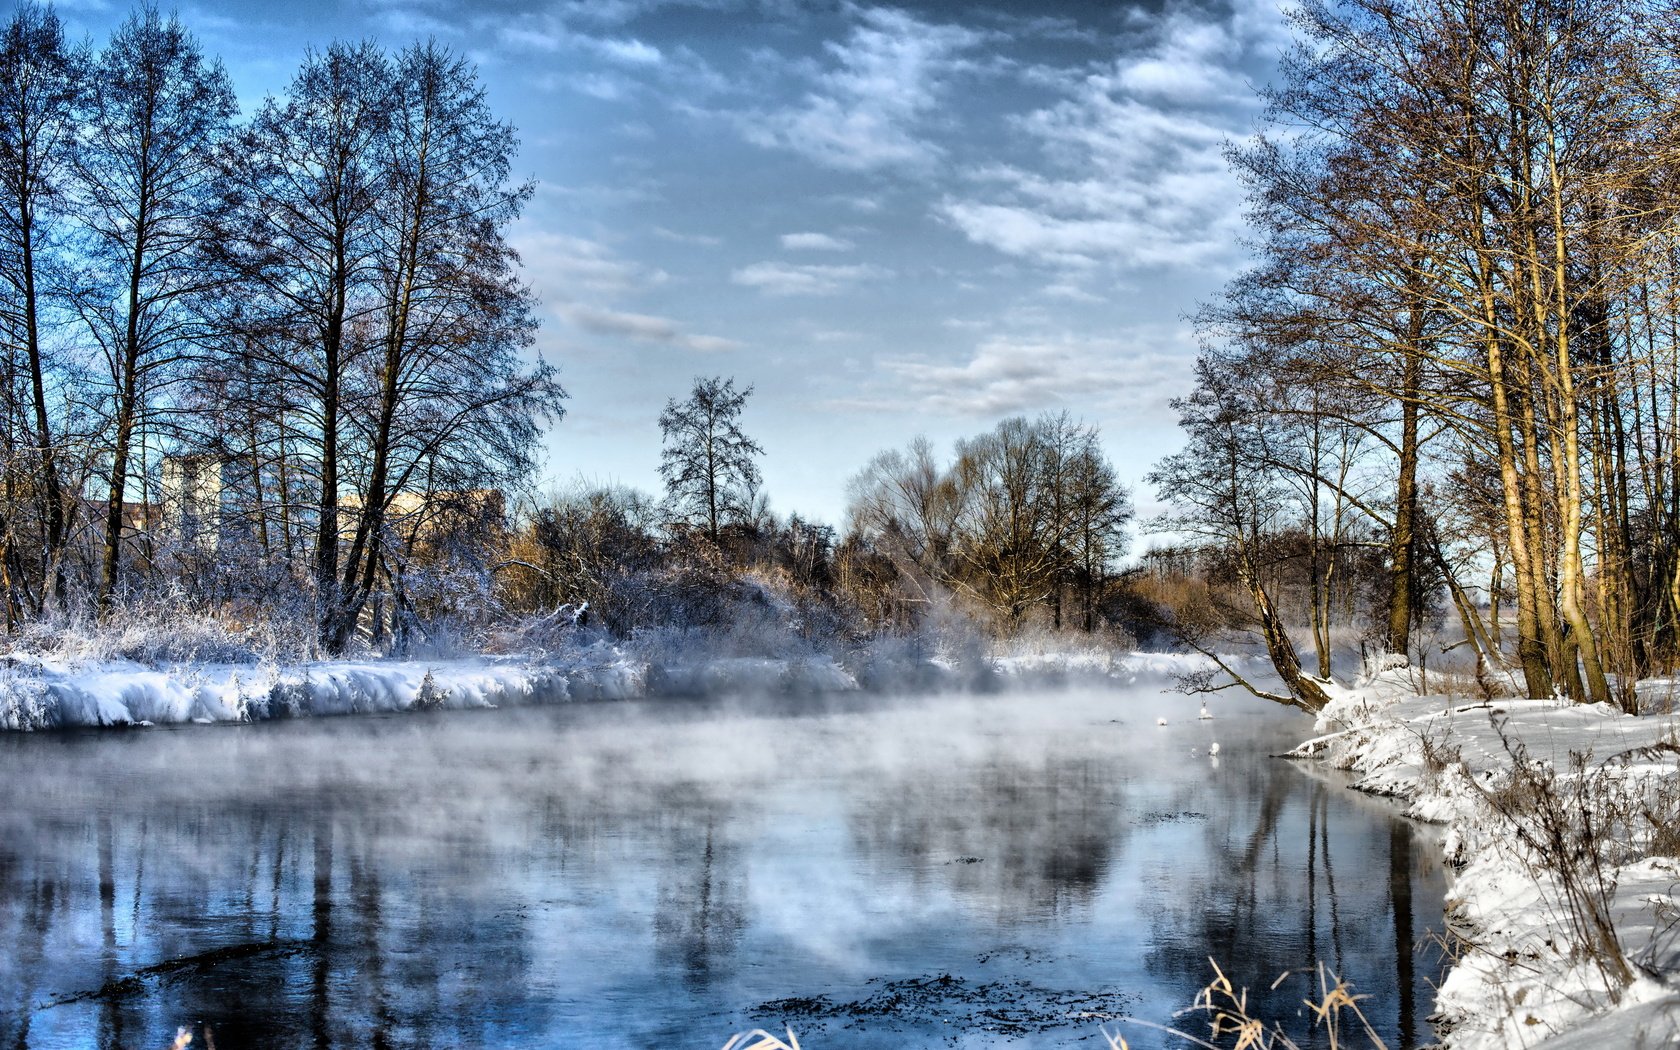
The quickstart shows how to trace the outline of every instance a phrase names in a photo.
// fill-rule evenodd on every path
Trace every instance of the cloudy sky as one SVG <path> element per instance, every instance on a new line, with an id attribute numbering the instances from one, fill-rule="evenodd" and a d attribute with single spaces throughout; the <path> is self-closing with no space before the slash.
<path id="1" fill-rule="evenodd" d="M 1240 191 L 1221 161 L 1224 142 L 1251 134 L 1258 111 L 1253 89 L 1269 80 L 1288 33 L 1276 0 L 854 3 L 786 0 L 303 0 L 179 5 L 180 17 L 229 68 L 246 109 L 287 85 L 306 47 L 372 36 L 393 49 L 429 35 L 476 60 L 496 111 L 520 130 L 518 169 L 541 187 L 514 235 L 545 317 L 538 349 L 561 369 L 570 411 L 549 437 L 541 487 L 599 480 L 658 490 L 659 409 L 700 375 L 725 375 L 756 388 L 742 423 L 766 450 L 763 467 L 772 506 L 842 524 L 845 481 L 877 451 L 926 434 L 943 450 L 1013 414 L 1063 410 L 1101 427 L 1108 453 L 1147 511 L 1143 473 L 1178 441 L 1167 399 L 1187 390 L 1195 342 L 1183 317 L 1242 265 Z M 118 0 L 60 0 L 65 22 L 101 43 L 129 5 Z"/>

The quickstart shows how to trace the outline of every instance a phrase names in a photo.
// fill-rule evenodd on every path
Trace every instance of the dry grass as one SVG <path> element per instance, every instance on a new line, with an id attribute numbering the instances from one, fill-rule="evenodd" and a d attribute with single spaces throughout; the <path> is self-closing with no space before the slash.
<path id="1" fill-rule="evenodd" d="M 1198 995 L 1194 1005 L 1183 1014 L 1202 1014 L 1210 1030 L 1206 1039 L 1182 1031 L 1135 1020 L 1130 1023 L 1151 1027 L 1208 1050 L 1300 1050 L 1299 1045 L 1277 1026 L 1255 1016 L 1250 1010 L 1247 988 L 1237 988 L 1210 957 L 1214 978 Z M 1360 1046 L 1372 1050 L 1388 1050 L 1357 1004 L 1366 997 L 1355 995 L 1341 979 L 1328 974 L 1321 965 L 1317 969 L 1318 999 L 1303 999 L 1316 1027 L 1325 1031 L 1330 1050 L 1352 1050 Z M 1129 1044 L 1121 1034 L 1102 1031 L 1110 1050 L 1129 1050 Z M 1292 974 L 1286 971 L 1270 986 L 1274 990 Z"/>
<path id="2" fill-rule="evenodd" d="M 1616 864 L 1633 858 L 1629 849 L 1639 829 L 1641 810 L 1651 824 L 1667 823 L 1651 819 L 1638 794 L 1627 790 L 1613 767 L 1593 766 L 1589 754 L 1570 751 L 1566 768 L 1560 771 L 1550 762 L 1532 758 L 1522 744 L 1507 735 L 1502 723 L 1494 722 L 1511 762 L 1506 781 L 1487 787 L 1471 776 L 1466 781 L 1513 832 L 1536 866 L 1554 877 L 1563 895 L 1570 950 L 1590 962 L 1600 973 L 1612 1004 L 1634 979 L 1636 970 L 1621 944 L 1612 913 Z"/>

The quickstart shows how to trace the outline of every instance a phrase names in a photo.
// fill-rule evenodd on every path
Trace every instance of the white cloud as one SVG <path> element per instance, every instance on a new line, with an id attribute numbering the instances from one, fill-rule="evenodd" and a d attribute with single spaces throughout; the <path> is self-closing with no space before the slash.
<path id="1" fill-rule="evenodd" d="M 706 247 L 716 247 L 723 243 L 722 238 L 716 236 L 681 232 L 657 225 L 653 230 L 654 234 L 662 239 L 677 243 Z"/>
<path id="2" fill-rule="evenodd" d="M 578 327 L 595 334 L 627 338 L 639 341 L 671 345 L 701 352 L 720 352 L 739 348 L 742 344 L 725 338 L 684 332 L 677 322 L 667 318 L 577 305 L 566 305 L 558 311 L 569 321 Z"/>
<path id="3" fill-rule="evenodd" d="M 782 296 L 801 295 L 834 295 L 864 281 L 891 277 L 891 271 L 870 265 L 798 265 L 762 261 L 734 271 L 730 279 L 737 284 L 758 289 L 766 294 Z"/>
<path id="4" fill-rule="evenodd" d="M 668 8 L 686 8 L 715 11 L 721 11 L 746 6 L 745 0 L 561 0 L 553 7 L 569 20 L 586 21 L 604 25 L 620 25 Z"/>
<path id="5" fill-rule="evenodd" d="M 659 49 L 638 39 L 589 38 L 593 47 L 605 56 L 619 62 L 634 65 L 656 65 L 663 61 L 664 56 Z"/>
<path id="6" fill-rule="evenodd" d="M 840 252 L 852 250 L 856 245 L 851 241 L 816 232 L 801 232 L 781 235 L 780 242 L 783 248 L 792 251 L 819 251 Z"/>
<path id="7" fill-rule="evenodd" d="M 1204 12 L 1178 11 L 1155 20 L 1145 43 L 1099 71 L 1034 69 L 1033 82 L 1056 89 L 1061 99 L 1010 121 L 1039 155 L 1039 163 L 989 166 L 974 173 L 967 191 L 948 193 L 935 207 L 935 214 L 972 241 L 1020 259 L 1063 270 L 1108 266 L 1130 269 L 1231 267 L 1240 259 L 1242 189 L 1224 161 L 1225 143 L 1248 135 L 1258 104 L 1244 71 L 1267 71 L 1285 32 L 1281 14 L 1264 0 L 1241 0 L 1217 22 Z"/>
<path id="8" fill-rule="evenodd" d="M 364 0 L 359 5 L 368 15 L 373 22 L 388 32 L 401 37 L 455 36 L 461 28 L 457 14 L 446 0 Z M 204 31 L 200 11 L 193 10 L 190 24 L 197 33 Z M 249 23 L 238 19 L 228 19 L 236 24 L 232 28 L 250 34 L 253 28 Z"/>
<path id="9" fill-rule="evenodd" d="M 823 166 L 850 171 L 928 168 L 940 155 L 940 149 L 919 134 L 922 123 L 937 110 L 949 78 L 965 67 L 959 55 L 983 40 L 982 35 L 960 26 L 930 24 L 896 9 L 872 8 L 859 11 L 858 22 L 844 42 L 830 42 L 826 48 L 834 63 L 815 78 L 811 89 L 798 104 L 769 112 L 748 114 L 740 121 L 744 137 L 758 145 L 790 149 Z"/>
<path id="10" fill-rule="evenodd" d="M 602 296 L 617 295 L 661 285 L 670 279 L 667 273 L 620 259 L 605 245 L 588 239 L 524 226 L 516 231 L 513 242 L 520 255 L 525 270 L 539 294 L 560 292 L 570 296 L 582 291 Z"/>
<path id="11" fill-rule="evenodd" d="M 567 84 L 580 93 L 603 101 L 614 102 L 622 101 L 630 95 L 634 88 L 634 83 L 622 77 L 598 72 L 596 73 L 584 73 L 562 78 L 556 82 Z"/>
<path id="12" fill-rule="evenodd" d="M 1070 281 L 1059 281 L 1046 286 L 1042 290 L 1043 294 L 1049 297 L 1075 302 L 1092 303 L 1105 302 L 1103 298 Z"/>
<path id="13" fill-rule="evenodd" d="M 738 349 L 742 344 L 726 338 L 689 332 L 680 322 L 664 317 L 615 309 L 601 304 L 662 286 L 671 279 L 664 271 L 619 258 L 607 245 L 586 238 L 525 227 L 518 230 L 514 241 L 534 290 L 549 304 L 552 312 L 577 328 L 593 334 L 678 347 L 699 352 L 717 352 Z"/>
<path id="14" fill-rule="evenodd" d="M 552 53 L 567 52 L 585 52 L 618 64 L 633 66 L 657 66 L 665 58 L 660 49 L 637 38 L 600 36 L 578 31 L 564 19 L 550 12 L 526 16 L 497 25 L 496 32 L 503 44 L 517 49 Z"/>
<path id="15" fill-rule="evenodd" d="M 965 357 L 953 360 L 919 357 L 888 359 L 878 364 L 886 379 L 862 396 L 835 402 L 835 407 L 849 410 L 926 413 L 953 417 L 986 419 L 1063 407 L 1103 413 L 1157 410 L 1182 386 L 1184 365 L 1184 334 L 1172 328 L 1140 327 L 1121 338 L 1099 338 L 1068 334 L 1027 336 L 995 335 L 984 339 Z"/>

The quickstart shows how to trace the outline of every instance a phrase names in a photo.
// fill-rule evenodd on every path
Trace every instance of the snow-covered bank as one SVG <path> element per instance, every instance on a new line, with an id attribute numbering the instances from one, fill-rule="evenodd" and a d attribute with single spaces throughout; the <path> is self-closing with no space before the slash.
<path id="1" fill-rule="evenodd" d="M 907 654 L 891 647 L 854 654 L 844 663 L 821 653 L 779 658 L 713 654 L 704 651 L 651 653 L 600 641 L 535 655 L 423 660 L 361 659 L 290 664 L 70 658 L 11 655 L 0 666 L 0 730 L 196 722 L 230 722 L 425 709 L 454 709 L 601 699 L 765 693 L 815 694 L 901 687 L 946 689 L 1022 685 L 1079 677 L 1134 683 L 1143 677 L 1165 678 L 1200 666 L 1201 658 L 1175 654 L 1076 651 L 977 657 L 966 663 L 938 655 Z"/>
<path id="2" fill-rule="evenodd" d="M 1318 758 L 1357 774 L 1360 789 L 1404 799 L 1410 815 L 1442 826 L 1447 856 L 1460 865 L 1448 901 L 1448 930 L 1456 960 L 1437 997 L 1446 1046 L 1459 1050 L 1669 1045 L 1680 1039 L 1680 861 L 1672 856 L 1680 842 L 1680 774 L 1676 765 L 1676 719 L 1666 715 L 1628 716 L 1605 705 L 1586 706 L 1548 700 L 1502 699 L 1484 703 L 1458 698 L 1415 695 L 1403 671 L 1388 671 L 1337 697 L 1319 716 L 1318 737 L 1300 746 L 1293 756 Z M 1625 979 L 1615 953 L 1626 959 Z"/>
<path id="3" fill-rule="evenodd" d="M 373 660 L 320 662 L 289 668 L 223 664 L 183 664 L 150 666 L 123 660 L 77 664 L 13 658 L 0 673 L 0 729 L 21 729 L 192 722 L 239 722 L 291 717 L 394 711 L 413 708 L 493 706 L 532 698 L 549 689 L 564 699 L 566 684 L 526 665 L 482 660 L 411 662 Z"/>
<path id="4" fill-rule="evenodd" d="M 21 730 L 85 726 L 262 721 L 270 719 L 435 709 L 458 709 L 736 690 L 813 692 L 857 688 L 854 680 L 831 662 L 724 659 L 652 666 L 611 647 L 592 647 L 560 655 L 546 654 L 541 658 L 490 657 L 426 660 L 367 659 L 312 662 L 294 665 L 171 663 L 150 665 L 127 661 L 64 661 L 12 657 L 0 671 L 0 729 Z"/>

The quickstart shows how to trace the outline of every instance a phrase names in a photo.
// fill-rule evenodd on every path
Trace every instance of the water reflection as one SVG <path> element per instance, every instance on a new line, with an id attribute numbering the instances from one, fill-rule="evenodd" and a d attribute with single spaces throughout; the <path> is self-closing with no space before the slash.
<path id="1" fill-rule="evenodd" d="M 661 966 L 680 972 L 689 987 L 704 985 L 733 966 L 745 919 L 744 873 L 739 850 L 716 834 L 716 821 L 708 819 L 703 828 L 690 826 L 675 828 L 667 840 L 668 858 L 660 867 L 660 885 L 653 921 L 657 960 Z"/>
<path id="2" fill-rule="evenodd" d="M 1157 730 L 1158 695 L 1067 691 L 1039 697 L 934 700 L 915 706 L 861 702 L 816 713 L 646 704 L 0 740 L 0 1048 L 167 1046 L 178 1025 L 211 1026 L 217 1046 L 389 1047 L 462 1045 L 719 1046 L 731 1030 L 786 1021 L 813 1047 L 895 1045 L 955 1035 L 980 1046 L 1099 1040 L 1098 1024 L 1121 1012 L 1167 1022 L 1207 979 L 1210 954 L 1253 988 L 1318 959 L 1372 993 L 1372 1016 L 1393 1046 L 1426 1042 L 1430 967 L 1405 950 L 1439 914 L 1441 885 L 1432 850 L 1382 808 L 1266 755 L 1302 727 L 1263 707 L 1218 724 L 1226 743 L 1217 767 L 1204 755 L 1213 729 L 1190 720 Z M 1302 989 L 1285 985 L 1268 1003 L 1293 1015 Z"/>
<path id="3" fill-rule="evenodd" d="M 1323 980 L 1347 979 L 1360 992 L 1376 994 L 1360 1006 L 1392 1044 L 1412 1047 L 1429 1041 L 1419 1017 L 1429 1012 L 1428 978 L 1439 979 L 1439 966 L 1422 965 L 1417 950 L 1429 932 L 1427 917 L 1414 916 L 1413 895 L 1423 896 L 1432 915 L 1439 917 L 1440 870 L 1433 851 L 1413 841 L 1414 829 L 1403 821 L 1370 822 L 1372 803 L 1349 799 L 1345 786 L 1306 776 L 1268 778 L 1250 813 L 1228 812 L 1206 822 L 1202 843 L 1203 864 L 1186 875 L 1158 918 L 1148 963 L 1154 972 L 1207 983 L 1211 956 L 1235 982 L 1247 987 L 1257 1015 L 1281 1020 L 1300 1046 L 1324 1045 L 1324 1032 L 1313 1029 L 1303 999 L 1322 1000 Z"/>
<path id="4" fill-rule="evenodd" d="M 971 777 L 929 776 L 925 769 L 903 770 L 872 783 L 853 816 L 852 833 L 860 853 L 873 859 L 878 877 L 890 878 L 900 870 L 936 872 L 944 891 L 1005 922 L 1036 922 L 1088 902 L 1100 890 L 1127 832 L 1121 774 L 1111 755 L 1067 755 L 1029 763 L 997 747 L 979 757 Z"/>

